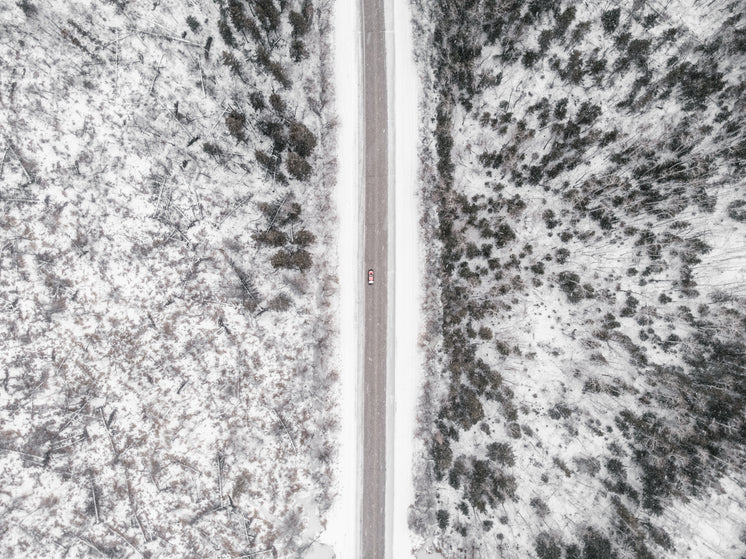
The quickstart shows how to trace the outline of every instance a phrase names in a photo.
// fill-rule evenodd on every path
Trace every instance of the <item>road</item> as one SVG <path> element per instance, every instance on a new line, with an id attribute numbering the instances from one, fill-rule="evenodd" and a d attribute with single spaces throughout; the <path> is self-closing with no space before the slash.
<path id="1" fill-rule="evenodd" d="M 387 131 L 388 119 L 384 9 L 382 0 L 360 0 L 363 79 L 363 176 L 364 180 L 363 259 L 365 269 L 359 279 L 363 282 L 368 268 L 375 270 L 375 284 L 364 289 L 363 432 L 362 465 L 361 558 L 366 559 L 385 559 L 386 435 L 386 402 L 388 251 L 388 154 Z"/>

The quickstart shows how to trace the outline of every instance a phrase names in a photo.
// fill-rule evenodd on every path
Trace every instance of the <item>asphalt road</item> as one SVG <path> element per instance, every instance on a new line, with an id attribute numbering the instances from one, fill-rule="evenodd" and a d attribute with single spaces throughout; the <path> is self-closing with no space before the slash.
<path id="1" fill-rule="evenodd" d="M 368 268 L 375 270 L 375 284 L 364 288 L 363 434 L 362 465 L 361 558 L 366 559 L 383 559 L 385 555 L 386 404 L 388 240 L 388 163 L 387 127 L 388 121 L 384 9 L 382 0 L 360 0 L 363 76 L 363 102 L 364 150 L 363 163 L 364 191 L 363 248 L 365 269 L 359 280 L 365 283 Z"/>

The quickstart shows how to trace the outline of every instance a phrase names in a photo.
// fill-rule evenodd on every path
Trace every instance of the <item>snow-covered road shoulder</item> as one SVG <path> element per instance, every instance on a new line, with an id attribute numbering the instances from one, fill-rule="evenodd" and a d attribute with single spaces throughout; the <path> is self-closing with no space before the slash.
<path id="1" fill-rule="evenodd" d="M 339 434 L 339 453 L 335 474 L 338 492 L 336 500 L 330 511 L 327 528 L 321 540 L 333 546 L 338 558 L 348 557 L 349 550 L 358 549 L 359 490 L 358 469 L 359 456 L 358 443 L 361 439 L 358 413 L 359 349 L 358 305 L 359 301 L 358 279 L 360 210 L 359 113 L 360 69 L 359 15 L 357 2 L 335 2 L 333 41 L 334 45 L 335 97 L 338 117 L 337 138 L 338 169 L 336 191 L 337 209 L 339 217 L 338 260 L 339 290 L 339 359 L 340 381 L 339 415 L 341 422 Z"/>
<path id="2" fill-rule="evenodd" d="M 415 446 L 416 409 L 422 378 L 422 360 L 417 341 L 422 328 L 421 314 L 422 298 L 422 255 L 419 244 L 420 211 L 417 190 L 419 113 L 418 108 L 418 93 L 421 88 L 413 53 L 410 6 L 407 1 L 389 2 L 387 6 L 392 17 L 393 34 L 389 34 L 389 63 L 394 70 L 390 74 L 390 163 L 394 173 L 391 191 L 394 200 L 393 227 L 396 233 L 392 250 L 394 262 L 394 293 L 392 308 L 394 315 L 394 382 L 390 387 L 393 391 L 393 469 L 389 478 L 390 485 L 392 529 L 389 535 L 392 541 L 393 556 L 398 559 L 412 557 L 412 537 L 408 525 L 408 509 L 414 501 L 414 489 L 412 477 Z"/>

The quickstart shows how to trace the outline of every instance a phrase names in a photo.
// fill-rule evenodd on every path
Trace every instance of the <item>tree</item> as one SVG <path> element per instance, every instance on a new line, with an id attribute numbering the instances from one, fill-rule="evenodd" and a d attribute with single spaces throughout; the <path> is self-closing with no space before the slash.
<path id="1" fill-rule="evenodd" d="M 239 142 L 244 142 L 246 139 L 244 132 L 246 121 L 246 115 L 234 109 L 228 113 L 225 120 L 230 134 Z"/>
<path id="2" fill-rule="evenodd" d="M 311 165 L 302 157 L 295 153 L 291 152 L 288 155 L 286 162 L 286 166 L 289 174 L 293 177 L 301 181 L 305 181 L 310 177 L 312 170 Z"/>
<path id="3" fill-rule="evenodd" d="M 606 33 L 612 33 L 617 27 L 619 23 L 620 17 L 620 8 L 615 8 L 604 12 L 601 17 L 602 23 L 603 28 Z"/>
<path id="4" fill-rule="evenodd" d="M 298 271 L 303 272 L 311 267 L 312 263 L 312 259 L 310 253 L 304 249 L 300 249 L 291 252 L 284 250 L 280 250 L 272 256 L 270 262 L 275 269 L 298 269 Z"/>
<path id="5" fill-rule="evenodd" d="M 289 128 L 289 143 L 292 150 L 302 157 L 308 157 L 316 146 L 317 142 L 315 135 L 302 123 L 298 121 L 293 121 Z"/>

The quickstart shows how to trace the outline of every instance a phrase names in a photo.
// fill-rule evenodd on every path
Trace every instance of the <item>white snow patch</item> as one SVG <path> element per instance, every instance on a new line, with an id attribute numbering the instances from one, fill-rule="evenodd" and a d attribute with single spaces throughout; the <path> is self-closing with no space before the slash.
<path id="1" fill-rule="evenodd" d="M 339 360 L 341 392 L 339 402 L 341 429 L 339 435 L 339 454 L 336 474 L 338 491 L 336 500 L 329 512 L 326 530 L 319 539 L 333 547 L 337 557 L 350 557 L 352 550 L 358 549 L 359 489 L 358 477 L 359 455 L 358 387 L 359 375 L 359 330 L 357 321 L 359 302 L 358 280 L 362 269 L 359 263 L 360 191 L 360 166 L 358 154 L 359 133 L 360 50 L 359 27 L 359 15 L 357 2 L 337 1 L 335 6 L 333 42 L 335 57 L 335 94 L 339 119 L 337 142 L 338 167 L 336 195 L 339 220 L 338 256 L 339 294 Z"/>
<path id="2" fill-rule="evenodd" d="M 394 295 L 393 304 L 395 337 L 394 341 L 393 470 L 389 477 L 393 498 L 390 504 L 392 525 L 389 535 L 393 548 L 393 558 L 414 558 L 412 536 L 408 526 L 408 510 L 414 501 L 413 460 L 416 420 L 416 407 L 422 379 L 422 358 L 418 346 L 419 335 L 422 330 L 421 312 L 422 302 L 422 254 L 419 244 L 420 211 L 417 194 L 418 144 L 419 119 L 418 96 L 421 86 L 414 60 L 409 2 L 388 2 L 393 18 L 393 34 L 387 33 L 391 55 L 389 59 L 393 72 L 389 95 L 393 102 L 390 106 L 390 164 L 395 172 L 391 190 L 394 200 L 394 227 L 396 234 L 393 248 L 394 262 Z"/>

